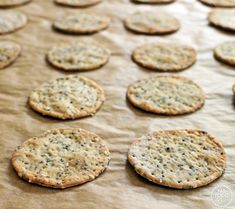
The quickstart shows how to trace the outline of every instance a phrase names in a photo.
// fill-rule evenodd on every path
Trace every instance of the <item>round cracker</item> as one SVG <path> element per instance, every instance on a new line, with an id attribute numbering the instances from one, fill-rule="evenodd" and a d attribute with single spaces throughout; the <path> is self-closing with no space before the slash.
<path id="1" fill-rule="evenodd" d="M 14 11 L 1 11 L 0 16 L 0 34 L 5 34 L 13 32 L 25 26 L 27 22 L 27 16 L 22 13 Z"/>
<path id="2" fill-rule="evenodd" d="M 133 0 L 134 2 L 139 3 L 154 4 L 165 4 L 174 2 L 176 0 Z"/>
<path id="3" fill-rule="evenodd" d="M 228 41 L 230 42 L 225 42 L 215 47 L 214 51 L 214 55 L 216 59 L 224 63 L 231 65 L 235 65 L 235 42 L 233 41 Z"/>
<path id="4" fill-rule="evenodd" d="M 212 182 L 224 173 L 226 165 L 226 155 L 222 144 L 212 136 L 204 131 L 196 130 L 169 130 L 165 131 L 159 131 L 148 134 L 135 141 L 131 146 L 128 155 L 128 160 L 138 174 L 147 179 L 157 184 L 173 188 L 182 189 L 189 189 L 204 186 Z"/>
<path id="5" fill-rule="evenodd" d="M 20 45 L 17 44 L 9 41 L 0 41 L 0 69 L 2 69 L 12 64 L 17 58 L 20 55 L 21 49 Z"/>
<path id="6" fill-rule="evenodd" d="M 201 2 L 206 4 L 210 6 L 219 7 L 235 7 L 235 0 L 200 0 Z"/>
<path id="7" fill-rule="evenodd" d="M 85 7 L 94 5 L 101 2 L 103 0 L 55 0 L 56 3 L 64 6 L 75 7 Z"/>
<path id="8" fill-rule="evenodd" d="M 168 72 L 185 70 L 186 69 L 193 65 L 196 61 L 196 51 L 191 47 L 185 45 L 173 44 L 168 44 L 159 43 L 155 44 L 149 44 L 138 47 L 135 49 L 132 55 L 134 61 L 141 66 L 152 70 L 163 71 L 168 71 Z"/>
<path id="9" fill-rule="evenodd" d="M 82 42 L 76 42 L 78 43 L 60 45 L 53 48 L 48 52 L 47 59 L 52 65 L 58 68 L 65 70 L 73 71 L 76 70 L 93 70 L 99 68 L 104 65 L 108 62 L 110 56 L 110 52 L 106 48 L 99 46 L 95 44 L 84 43 Z"/>
<path id="10" fill-rule="evenodd" d="M 155 34 L 167 34 L 175 32 L 180 29 L 180 24 L 178 20 L 169 14 L 165 12 L 152 12 L 146 11 L 144 12 L 137 12 L 132 14 L 125 19 L 124 23 L 127 28 L 135 32 L 144 34 L 148 34 L 152 35 Z"/>
<path id="11" fill-rule="evenodd" d="M 16 6 L 22 5 L 28 3 L 32 1 L 33 0 L 0 0 L 0 8 L 2 8 Z"/>
<path id="12" fill-rule="evenodd" d="M 69 15 L 60 19 L 56 21 L 55 22 L 53 26 L 58 30 L 63 32 L 77 34 L 89 34 L 97 32 L 105 29 L 109 26 L 110 20 L 110 18 L 106 16 L 96 14 L 86 13 L 78 13 L 80 14 Z"/>
<path id="13" fill-rule="evenodd" d="M 39 87 L 32 91 L 29 98 L 29 105 L 36 111 L 44 115 L 62 119 L 73 119 L 85 117 L 94 115 L 99 109 L 103 103 L 105 99 L 104 91 L 98 84 L 88 78 L 76 76 L 68 76 L 62 77 L 46 82 Z"/>
<path id="14" fill-rule="evenodd" d="M 210 24 L 214 26 L 222 29 L 231 31 L 235 31 L 235 21 L 234 23 L 235 15 L 235 9 L 215 9 L 209 13 L 208 19 L 210 23 Z"/>
<path id="15" fill-rule="evenodd" d="M 127 96 L 130 102 L 135 106 L 143 110 L 154 113 L 158 114 L 169 115 L 178 115 L 190 113 L 194 112 L 202 107 L 204 103 L 205 97 L 203 92 L 201 88 L 191 80 L 187 78 L 180 76 L 154 76 L 147 79 L 140 80 L 132 84 L 128 87 Z"/>
<path id="16" fill-rule="evenodd" d="M 13 153 L 12 160 L 12 164 L 18 175 L 18 176 L 31 183 L 39 184 L 43 186 L 62 189 L 82 184 L 93 180 L 103 172 L 106 168 L 110 159 L 110 154 L 108 149 L 101 138 L 95 134 L 81 129 L 55 129 L 46 132 L 40 136 L 32 138 L 26 141 Z"/>

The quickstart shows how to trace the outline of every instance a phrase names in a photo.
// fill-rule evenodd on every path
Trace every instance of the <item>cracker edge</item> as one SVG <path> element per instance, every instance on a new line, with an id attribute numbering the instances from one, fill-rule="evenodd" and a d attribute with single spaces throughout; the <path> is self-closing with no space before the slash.
<path id="1" fill-rule="evenodd" d="M 79 5 L 71 4 L 64 2 L 59 2 L 56 0 L 54 0 L 55 3 L 62 6 L 76 8 L 83 8 L 92 6 L 98 4 L 102 2 L 102 0 L 97 0 L 92 3 L 91 3 L 84 5 Z"/>
<path id="2" fill-rule="evenodd" d="M 21 3 L 17 3 L 13 4 L 15 3 L 6 5 L 2 4 L 2 6 L 0 3 L 0 8 L 7 8 L 19 6 L 25 5 L 31 2 L 32 2 L 32 0 L 28 0 L 26 1 Z"/>
<path id="3" fill-rule="evenodd" d="M 139 0 L 130 0 L 134 2 L 134 3 L 145 4 L 157 4 L 155 5 L 162 4 L 169 4 L 174 2 L 177 0 L 161 0 L 163 1 L 158 0 L 150 2 L 143 1 Z"/>
<path id="4" fill-rule="evenodd" d="M 198 0 L 205 5 L 213 7 L 229 8 L 234 8 L 235 6 L 235 2 L 234 5 L 230 6 L 232 5 L 228 6 L 230 5 L 220 4 L 216 4 L 207 2 L 207 0 Z"/>

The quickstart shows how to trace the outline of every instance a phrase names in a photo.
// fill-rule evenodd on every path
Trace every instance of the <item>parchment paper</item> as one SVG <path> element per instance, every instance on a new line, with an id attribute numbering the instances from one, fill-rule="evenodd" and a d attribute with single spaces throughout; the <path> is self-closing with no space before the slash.
<path id="1" fill-rule="evenodd" d="M 32 3 L 12 9 L 24 12 L 29 16 L 29 22 L 26 27 L 12 34 L 0 36 L 0 40 L 11 40 L 20 44 L 23 49 L 21 57 L 11 66 L 0 71 L 0 131 L 0 209 L 63 209 L 72 208 L 87 209 L 126 209 L 139 208 L 143 209 L 156 208 L 162 209 L 191 208 L 216 208 L 211 198 L 212 190 L 220 185 L 228 186 L 234 193 L 235 185 L 235 109 L 231 88 L 235 80 L 235 68 L 224 65 L 214 60 L 212 50 L 217 44 L 227 40 L 233 40 L 234 34 L 222 32 L 208 25 L 207 13 L 212 9 L 195 0 L 178 0 L 172 4 L 161 6 L 155 6 L 134 4 L 128 0 L 105 0 L 100 4 L 83 10 L 88 11 L 107 14 L 111 17 L 112 21 L 108 29 L 97 34 L 84 36 L 67 35 L 56 32 L 51 27 L 52 21 L 63 15 L 79 12 L 81 9 L 68 8 L 56 5 L 50 0 L 34 0 Z M 195 128 L 207 131 L 215 136 L 224 144 L 228 158 L 227 168 L 225 173 L 220 179 L 205 187 L 197 189 L 184 191 L 165 188 L 153 184 L 138 176 L 127 162 L 127 152 L 132 140 L 148 132 L 163 129 L 178 129 L 182 128 Z M 112 159 L 107 170 L 98 178 L 94 181 L 83 185 L 63 190 L 49 189 L 25 182 L 16 175 L 10 163 L 12 153 L 16 147 L 29 138 L 39 135 L 45 131 L 56 127 L 80 127 L 95 132 L 105 140 L 112 154 Z M 78 120 L 64 121 L 44 117 L 31 110 L 27 104 L 27 98 L 32 89 L 44 82 L 57 77 L 69 74 L 49 66 L 45 61 L 45 55 L 50 48 L 59 42 L 71 42 L 80 40 L 95 41 L 109 48 L 113 52 L 109 63 L 102 68 L 95 71 L 77 73 L 93 79 L 103 86 L 107 99 L 99 112 L 93 117 Z M 126 100 L 126 90 L 128 85 L 139 79 L 158 74 L 155 72 L 138 67 L 130 58 L 130 54 L 135 47 L 145 43 L 153 43 L 159 41 L 189 44 L 198 51 L 198 61 L 193 67 L 178 74 L 191 78 L 203 88 L 207 96 L 206 103 L 203 109 L 193 114 L 177 117 L 165 117 L 143 112 L 133 107 Z M 137 35 L 127 31 L 123 26 L 122 20 L 129 14 L 138 10 L 150 10 L 158 12 L 163 9 L 169 12 L 180 20 L 182 26 L 179 32 L 165 36 L 151 36 Z M 233 193 L 233 199 L 228 208 L 235 208 L 235 198 Z"/>

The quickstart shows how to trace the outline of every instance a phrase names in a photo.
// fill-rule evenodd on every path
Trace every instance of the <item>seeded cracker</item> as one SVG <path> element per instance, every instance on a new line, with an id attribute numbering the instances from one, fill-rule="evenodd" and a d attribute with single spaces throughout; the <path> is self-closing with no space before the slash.
<path id="1" fill-rule="evenodd" d="M 17 6 L 25 4 L 31 2 L 31 0 L 0 0 L 0 7 L 2 8 L 6 7 Z"/>
<path id="2" fill-rule="evenodd" d="M 175 1 L 176 0 L 133 0 L 134 2 L 141 3 L 154 4 L 158 4 L 171 3 Z"/>
<path id="3" fill-rule="evenodd" d="M 7 11 L 1 11 L 0 16 L 0 34 L 6 34 L 12 32 L 13 32 L 21 28 L 26 25 L 27 21 L 27 16 L 22 13 L 14 11 L 15 12 Z"/>
<path id="4" fill-rule="evenodd" d="M 66 6 L 77 7 L 84 7 L 91 6 L 93 5 L 101 2 L 101 0 L 55 0 L 56 3 Z"/>
<path id="5" fill-rule="evenodd" d="M 110 158 L 110 154 L 108 149 L 101 138 L 93 133 L 80 129 L 55 129 L 46 132 L 40 136 L 32 138 L 26 141 L 13 153 L 12 160 L 12 164 L 18 175 L 22 178 L 31 183 L 33 183 L 48 187 L 58 188 L 62 189 L 82 184 L 93 180 L 107 168 Z"/>
<path id="6" fill-rule="evenodd" d="M 235 15 L 235 9 L 213 9 L 209 14 L 208 19 L 210 23 L 211 24 L 216 27 L 226 30 L 233 31 L 235 31 L 235 21 L 234 23 Z"/>
<path id="7" fill-rule="evenodd" d="M 100 86 L 93 81 L 89 79 L 84 77 L 74 76 L 68 76 L 59 78 L 46 82 L 39 87 L 32 91 L 29 98 L 29 105 L 36 111 L 44 115 L 62 119 L 73 119 L 85 117 L 94 115 L 98 110 L 101 106 L 105 99 L 104 91 Z"/>
<path id="8" fill-rule="evenodd" d="M 65 44 L 57 46 L 50 50 L 47 56 L 48 61 L 54 66 L 61 69 L 66 70 L 93 70 L 98 68 L 102 66 L 108 62 L 110 54 L 109 50 L 108 50 L 103 47 L 93 44 L 78 42 L 79 43 Z"/>
<path id="9" fill-rule="evenodd" d="M 228 41 L 230 42 L 225 42 L 221 44 L 218 45 L 214 50 L 214 55 L 216 59 L 224 63 L 231 65 L 235 65 L 235 42 L 233 41 Z"/>
<path id="10" fill-rule="evenodd" d="M 235 0 L 199 0 L 202 2 L 210 6 L 221 7 L 235 7 Z"/>
<path id="11" fill-rule="evenodd" d="M 21 50 L 21 47 L 19 45 L 9 41 L 0 41 L 0 69 L 2 69 L 8 66 L 14 62 L 20 54 Z"/>
<path id="12" fill-rule="evenodd" d="M 224 173 L 226 165 L 226 157 L 223 145 L 212 136 L 205 132 L 197 130 L 170 130 L 165 131 L 158 131 L 144 136 L 134 142 L 129 149 L 128 160 L 138 174 L 147 179 L 157 184 L 173 188 L 182 189 L 189 189 L 204 186 L 210 183 L 221 176 Z"/>
<path id="13" fill-rule="evenodd" d="M 180 24 L 178 20 L 169 14 L 164 12 L 154 12 L 147 11 L 143 12 L 137 12 L 132 14 L 126 18 L 124 23 L 127 28 L 135 32 L 140 33 L 153 35 L 154 34 L 166 34 L 175 32 L 180 28 Z"/>
<path id="14" fill-rule="evenodd" d="M 200 87 L 191 80 L 187 78 L 179 76 L 154 76 L 147 79 L 140 80 L 132 84 L 128 87 L 127 96 L 128 100 L 135 106 L 143 110 L 154 113 L 158 114 L 167 115 L 178 115 L 190 113 L 194 112 L 202 107 L 204 103 L 205 99 L 204 93 Z"/>
<path id="15" fill-rule="evenodd" d="M 110 22 L 110 18 L 106 17 L 107 16 L 93 14 L 89 13 L 77 13 L 79 14 L 71 15 L 67 16 L 60 19 L 55 22 L 53 26 L 57 29 L 63 32 L 78 34 L 89 34 L 97 32 L 107 28 L 108 27 Z"/>
<path id="16" fill-rule="evenodd" d="M 167 72 L 165 71 L 171 72 L 184 70 L 188 68 L 193 65 L 196 61 L 196 51 L 191 47 L 185 45 L 173 44 L 169 44 L 159 43 L 157 44 L 149 44 L 138 47 L 135 49 L 132 55 L 133 60 L 138 64 L 143 67 L 153 70 Z"/>

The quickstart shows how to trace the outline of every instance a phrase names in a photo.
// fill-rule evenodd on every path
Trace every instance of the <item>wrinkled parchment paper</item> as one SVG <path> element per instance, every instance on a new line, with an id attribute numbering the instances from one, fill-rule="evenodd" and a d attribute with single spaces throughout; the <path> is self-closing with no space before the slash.
<path id="1" fill-rule="evenodd" d="M 24 12 L 29 16 L 29 22 L 26 27 L 12 34 L 0 36 L 0 40 L 11 40 L 20 44 L 23 49 L 21 57 L 11 66 L 0 71 L 0 179 L 0 209 L 68 209 L 78 208 L 83 209 L 128 209 L 137 208 L 144 209 L 157 208 L 161 209 L 196 208 L 216 208 L 211 198 L 212 190 L 220 185 L 228 186 L 234 193 L 235 187 L 235 108 L 231 88 L 235 80 L 235 68 L 219 63 L 213 59 L 212 50 L 217 44 L 227 40 L 233 40 L 234 34 L 222 32 L 208 25 L 207 13 L 212 9 L 195 0 L 178 0 L 172 4 L 161 6 L 140 5 L 132 3 L 128 0 L 105 0 L 100 4 L 84 9 L 74 9 L 55 5 L 52 0 L 34 0 L 32 3 L 12 9 Z M 214 135 L 224 144 L 228 159 L 226 172 L 220 179 L 205 187 L 193 190 L 174 190 L 155 185 L 138 176 L 127 162 L 127 152 L 132 140 L 148 132 L 163 129 L 177 129 L 179 128 L 195 128 L 207 131 Z M 25 182 L 16 175 L 10 163 L 12 153 L 16 147 L 29 138 L 40 134 L 49 129 L 59 127 L 80 127 L 95 132 L 105 140 L 112 154 L 112 159 L 107 170 L 96 180 L 83 185 L 63 190 L 49 189 Z M 45 81 L 61 76 L 71 74 L 50 67 L 45 61 L 45 55 L 50 48 L 59 42 L 71 42 L 82 40 L 97 42 L 109 48 L 113 52 L 109 63 L 102 68 L 94 71 L 77 73 L 93 79 L 103 86 L 107 99 L 99 112 L 93 117 L 70 121 L 63 121 L 44 117 L 31 110 L 27 104 L 27 98 L 31 90 Z M 127 86 L 135 81 L 158 73 L 138 67 L 131 61 L 130 54 L 135 47 L 145 43 L 152 43 L 157 41 L 189 44 L 198 51 L 198 61 L 193 67 L 178 74 L 191 78 L 203 88 L 207 96 L 206 103 L 202 109 L 193 114 L 177 117 L 165 117 L 143 112 L 133 107 L 127 102 L 125 97 Z M 122 20 L 129 14 L 138 10 L 146 10 L 159 11 L 163 9 L 171 13 L 180 20 L 182 26 L 179 32 L 165 36 L 151 36 L 137 35 L 127 31 L 123 26 Z M 64 15 L 83 11 L 81 10 L 107 14 L 111 17 L 112 21 L 108 29 L 97 34 L 84 36 L 66 35 L 54 31 L 51 27 L 52 21 Z M 235 208 L 235 197 L 233 193 L 233 199 L 228 208 Z"/>

